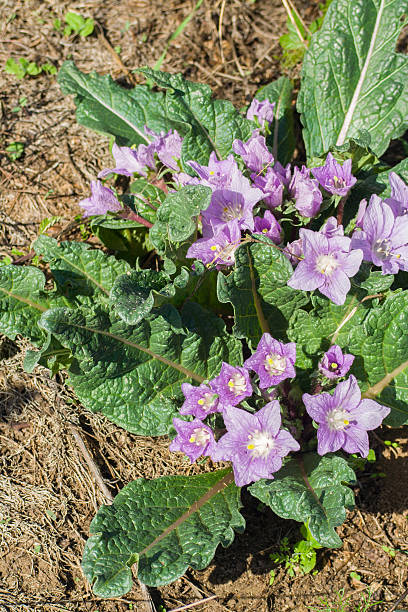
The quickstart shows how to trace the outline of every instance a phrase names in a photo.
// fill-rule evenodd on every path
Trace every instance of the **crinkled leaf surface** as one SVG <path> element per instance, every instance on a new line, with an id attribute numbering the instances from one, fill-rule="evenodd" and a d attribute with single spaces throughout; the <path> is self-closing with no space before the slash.
<path id="1" fill-rule="evenodd" d="M 341 546 L 341 540 L 334 529 L 345 521 L 346 511 L 354 506 L 354 494 L 344 483 L 355 481 L 355 474 L 343 458 L 333 455 L 327 455 L 323 457 L 310 453 L 297 460 L 293 458 L 276 474 L 274 480 L 260 480 L 249 487 L 250 493 L 269 506 L 278 516 L 306 523 L 313 537 L 323 546 L 331 548 Z"/>
<path id="2" fill-rule="evenodd" d="M 111 292 L 111 300 L 118 315 L 128 324 L 134 325 L 140 322 L 152 309 L 154 305 L 159 305 L 161 300 L 174 296 L 175 292 L 174 285 L 170 282 L 170 278 L 163 272 L 148 269 L 146 270 L 134 270 L 118 277 L 115 282 Z"/>
<path id="3" fill-rule="evenodd" d="M 94 585 L 95 594 L 102 597 L 118 597 L 129 591 L 132 586 L 131 565 L 138 559 L 138 574 L 142 582 L 150 586 L 159 586 L 172 582 L 185 573 L 189 565 L 195 569 L 204 569 L 212 559 L 218 545 L 228 546 L 234 539 L 234 529 L 240 531 L 244 530 L 245 522 L 240 512 L 240 489 L 236 487 L 229 469 L 193 476 L 167 476 L 149 481 L 142 478 L 132 482 L 119 493 L 111 506 L 102 506 L 90 526 L 92 535 L 85 547 L 83 565 L 85 575 Z"/>
<path id="4" fill-rule="evenodd" d="M 157 221 L 150 230 L 150 238 L 155 247 L 161 252 L 164 252 L 167 242 L 177 243 L 188 239 L 197 227 L 197 218 L 201 211 L 205 210 L 210 204 L 212 193 L 211 188 L 200 185 L 195 186 L 185 186 L 178 191 L 169 194 L 157 212 Z"/>
<path id="5" fill-rule="evenodd" d="M 347 138 L 359 135 L 360 130 L 369 131 L 371 138 L 370 148 L 379 156 L 385 151 L 391 139 L 400 136 L 407 128 L 408 100 L 408 60 L 405 55 L 395 53 L 395 47 L 401 27 L 401 19 L 408 7 L 406 0 L 334 0 L 328 10 L 321 29 L 313 35 L 310 46 L 303 63 L 301 88 L 298 100 L 298 107 L 304 127 L 303 133 L 308 157 L 327 152 L 332 145 L 342 145 Z"/>
<path id="6" fill-rule="evenodd" d="M 55 336 L 63 346 L 70 349 L 75 358 L 70 370 L 70 381 L 80 401 L 92 411 L 100 411 L 117 424 L 134 433 L 141 435 L 161 435 L 168 432 L 182 396 L 180 383 L 194 381 L 199 382 L 218 374 L 223 360 L 236 365 L 242 361 L 241 344 L 225 331 L 224 323 L 217 317 L 209 313 L 196 304 L 188 302 L 183 309 L 181 316 L 171 304 L 154 311 L 137 325 L 128 325 L 110 309 L 95 308 L 95 310 L 80 308 L 74 310 L 63 308 L 53 309 L 43 314 L 40 325 Z"/>
<path id="7" fill-rule="evenodd" d="M 398 426 L 408 423 L 408 292 L 404 291 L 390 296 L 377 307 L 371 310 L 360 326 L 354 328 L 350 336 L 349 347 L 351 352 L 359 357 L 353 367 L 366 396 L 374 398 L 378 403 L 391 407 L 391 412 L 386 421 L 389 425 Z"/>
<path id="8" fill-rule="evenodd" d="M 116 278 L 130 270 L 129 264 L 107 255 L 98 249 L 90 249 L 88 245 L 84 243 L 69 241 L 58 244 L 57 240 L 42 234 L 34 243 L 34 249 L 37 254 L 41 254 L 45 261 L 49 262 L 53 276 L 60 291 L 68 297 L 73 297 L 81 295 L 108 299 L 110 291 Z"/>
<path id="9" fill-rule="evenodd" d="M 283 76 L 263 87 L 255 94 L 255 98 L 259 100 L 267 100 L 272 103 L 275 103 L 274 116 L 274 120 L 272 128 L 272 134 L 268 139 L 268 143 L 272 146 L 274 153 L 281 164 L 288 164 L 292 159 L 295 146 L 295 140 L 292 101 L 293 89 L 293 84 L 287 77 Z"/>
<path id="10" fill-rule="evenodd" d="M 166 123 L 163 94 L 153 92 L 146 86 L 140 85 L 131 90 L 121 87 L 114 82 L 109 75 L 101 76 L 93 72 L 87 74 L 80 71 L 72 61 L 66 61 L 60 69 L 57 79 L 64 94 L 74 94 L 77 108 L 76 114 L 77 122 L 96 131 L 114 135 L 118 144 L 130 146 L 134 144 L 147 143 L 150 139 L 145 136 L 144 131 L 145 125 L 157 132 L 168 128 Z"/>
<path id="11" fill-rule="evenodd" d="M 248 140 L 253 129 L 253 123 L 243 117 L 230 101 L 212 99 L 212 92 L 208 85 L 198 83 L 194 83 L 184 79 L 181 74 L 172 74 L 145 68 L 140 71 L 147 77 L 153 80 L 158 86 L 166 89 L 165 102 L 166 117 L 169 125 L 175 129 L 184 137 L 181 156 L 181 161 L 185 172 L 192 173 L 191 167 L 186 162 L 194 160 L 202 164 L 207 164 L 210 153 L 215 150 L 219 159 L 223 159 L 232 152 L 232 143 L 235 139 Z"/>
<path id="12" fill-rule="evenodd" d="M 50 296 L 45 291 L 45 278 L 43 273 L 37 268 L 29 266 L 21 267 L 13 265 L 0 266 L 0 332 L 10 338 L 15 339 L 16 335 L 20 334 L 30 339 L 33 344 L 38 345 L 45 340 L 45 333 L 38 327 L 37 323 L 43 312 L 49 308 L 50 302 Z"/>
<path id="13" fill-rule="evenodd" d="M 218 299 L 222 302 L 231 302 L 234 308 L 235 319 L 234 334 L 240 338 L 244 338 L 255 348 L 263 332 L 268 332 L 278 339 L 286 339 L 287 321 L 296 310 L 308 302 L 307 293 L 291 289 L 286 283 L 293 271 L 289 261 L 272 242 L 263 244 L 255 243 L 243 245 L 235 253 L 236 262 L 231 274 L 224 275 L 221 271 L 218 276 Z"/>

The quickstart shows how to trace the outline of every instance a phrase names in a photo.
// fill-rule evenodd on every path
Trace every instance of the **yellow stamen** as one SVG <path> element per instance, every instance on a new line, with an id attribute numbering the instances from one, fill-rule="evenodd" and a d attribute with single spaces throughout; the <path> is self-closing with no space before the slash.
<path id="1" fill-rule="evenodd" d="M 229 383 L 227 383 L 230 388 L 233 388 L 234 386 L 234 382 L 232 379 L 227 382 Z"/>
<path id="2" fill-rule="evenodd" d="M 214 175 L 215 173 L 215 171 L 209 171 L 209 175 Z"/>
<path id="3" fill-rule="evenodd" d="M 345 421 L 343 421 L 345 425 L 348 425 L 349 423 L 350 422 L 346 419 L 343 420 Z"/>
<path id="4" fill-rule="evenodd" d="M 247 447 L 248 450 L 253 450 L 255 448 L 254 444 L 248 444 Z"/>
<path id="5" fill-rule="evenodd" d="M 218 245 L 214 245 L 210 247 L 210 250 L 215 251 L 216 251 L 218 247 L 216 246 Z"/>
<path id="6" fill-rule="evenodd" d="M 265 227 L 262 231 L 262 233 L 267 233 L 268 231 L 267 227 L 266 229 Z"/>
<path id="7" fill-rule="evenodd" d="M 200 405 L 203 405 L 204 403 L 204 399 L 199 399 L 197 403 Z"/>
<path id="8" fill-rule="evenodd" d="M 333 369 L 337 369 L 339 367 L 337 363 L 333 362 L 332 363 L 330 367 Z"/>
<path id="9" fill-rule="evenodd" d="M 194 443 L 196 440 L 195 436 L 193 435 L 192 435 L 189 440 L 190 443 Z"/>

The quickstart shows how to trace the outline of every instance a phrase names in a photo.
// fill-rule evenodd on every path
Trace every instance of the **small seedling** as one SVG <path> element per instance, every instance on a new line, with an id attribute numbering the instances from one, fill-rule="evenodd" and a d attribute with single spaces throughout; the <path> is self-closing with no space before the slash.
<path id="1" fill-rule="evenodd" d="M 13 58 L 9 58 L 6 62 L 4 69 L 7 73 L 15 75 L 18 79 L 22 79 L 27 76 L 36 76 L 43 72 L 50 74 L 56 74 L 57 70 L 55 66 L 49 62 L 39 65 L 35 62 L 31 61 L 30 63 L 26 58 L 19 58 L 17 61 Z"/>
<path id="2" fill-rule="evenodd" d="M 350 577 L 351 578 L 358 581 L 361 581 L 361 575 L 357 573 L 359 572 L 352 571 L 349 575 Z"/>
<path id="3" fill-rule="evenodd" d="M 27 101 L 28 101 L 26 96 L 21 96 L 19 99 L 18 105 L 12 108 L 12 112 L 14 113 L 18 113 L 19 112 L 27 105 Z"/>
<path id="4" fill-rule="evenodd" d="M 283 538 L 280 544 L 279 552 L 270 555 L 271 560 L 277 564 L 283 564 L 289 576 L 293 577 L 296 573 L 303 575 L 311 572 L 314 568 L 316 564 L 316 549 L 322 548 L 312 536 L 306 526 L 301 526 L 300 533 L 305 539 L 300 540 L 293 546 L 293 553 L 290 548 L 288 537 Z M 270 580 L 275 578 L 275 573 L 273 569 L 270 574 Z"/>
<path id="5" fill-rule="evenodd" d="M 6 152 L 8 157 L 11 161 L 15 161 L 21 157 L 24 153 L 25 147 L 24 143 L 16 141 L 11 143 L 6 147 Z"/>
<path id="6" fill-rule="evenodd" d="M 85 18 L 78 14 L 73 12 L 68 12 L 65 16 L 65 21 L 67 25 L 65 26 L 64 31 L 64 36 L 70 36 L 71 34 L 78 35 L 83 38 L 87 37 L 93 33 L 95 24 L 93 18 Z M 58 19 L 59 25 L 58 30 L 62 25 Z M 55 19 L 54 24 L 54 28 L 57 24 Z"/>

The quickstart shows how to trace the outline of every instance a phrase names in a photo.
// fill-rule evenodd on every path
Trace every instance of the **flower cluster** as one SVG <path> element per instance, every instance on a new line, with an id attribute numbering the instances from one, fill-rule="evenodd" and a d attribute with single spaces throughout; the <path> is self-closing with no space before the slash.
<path id="1" fill-rule="evenodd" d="M 300 450 L 300 443 L 286 428 L 282 428 L 281 402 L 274 398 L 280 396 L 283 410 L 287 401 L 281 382 L 295 377 L 296 344 L 292 343 L 285 344 L 264 333 L 254 353 L 244 363 L 242 368 L 223 362 L 219 376 L 196 387 L 184 382 L 182 389 L 185 400 L 179 412 L 183 415 L 190 415 L 195 418 L 190 422 L 176 417 L 173 421 L 177 434 L 170 446 L 170 450 L 184 452 L 193 463 L 199 456 L 208 456 L 214 461 L 231 461 L 237 486 L 242 486 L 263 478 L 271 478 L 282 466 L 284 458 L 291 452 Z M 317 437 L 319 454 L 324 454 L 342 449 L 350 453 L 359 453 L 365 458 L 369 452 L 367 431 L 376 428 L 389 413 L 390 409 L 370 399 L 362 399 L 356 378 L 352 375 L 335 386 L 334 393 L 303 394 L 303 402 L 307 413 L 318 425 Z M 353 355 L 343 353 L 339 346 L 333 345 L 323 356 L 319 364 L 319 370 L 327 382 L 344 377 L 350 369 L 354 359 Z M 226 432 L 217 441 L 215 431 L 204 419 L 218 412 L 222 418 Z M 242 402 L 251 399 L 256 409 L 247 404 L 240 408 Z"/>

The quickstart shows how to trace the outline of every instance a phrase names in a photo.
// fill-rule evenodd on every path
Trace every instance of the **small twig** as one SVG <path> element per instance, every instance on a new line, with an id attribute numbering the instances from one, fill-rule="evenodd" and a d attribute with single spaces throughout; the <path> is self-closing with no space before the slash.
<path id="1" fill-rule="evenodd" d="M 113 503 L 113 496 L 107 487 L 105 483 L 98 467 L 95 463 L 90 454 L 84 442 L 79 433 L 78 429 L 74 425 L 70 424 L 68 425 L 77 445 L 81 452 L 83 457 L 95 480 L 99 488 L 110 505 Z"/>
<path id="2" fill-rule="evenodd" d="M 223 35 L 222 31 L 223 27 L 223 20 L 226 2 L 226 0 L 223 0 L 221 6 L 219 18 L 218 29 L 219 42 L 220 48 L 220 52 L 222 64 L 224 64 L 225 60 L 223 50 L 223 44 L 222 46 L 223 40 Z"/>
<path id="3" fill-rule="evenodd" d="M 408 587 L 404 592 L 398 599 L 391 607 L 387 612 L 393 612 L 400 603 L 407 597 L 408 593 Z"/>
<path id="4" fill-rule="evenodd" d="M 201 605 L 217 598 L 217 594 L 212 596 L 208 597 L 199 601 L 176 608 L 168 611 L 170 612 L 179 612 L 191 609 L 192 608 Z"/>
<path id="5" fill-rule="evenodd" d="M 291 0 L 287 0 L 289 5 L 294 13 L 295 13 L 297 17 L 302 24 L 303 27 L 307 33 L 308 33 L 311 37 L 312 33 L 306 24 L 303 20 L 296 8 L 296 7 L 292 1 Z"/>
<path id="6" fill-rule="evenodd" d="M 300 31 L 297 23 L 293 16 L 292 11 L 289 5 L 288 0 L 282 0 L 282 2 L 285 8 L 289 18 L 293 25 L 295 29 L 299 39 L 306 49 L 308 48 L 307 44 Z"/>
<path id="7" fill-rule="evenodd" d="M 121 59 L 119 55 L 111 45 L 105 36 L 102 28 L 100 24 L 95 20 L 95 24 L 99 31 L 98 37 L 107 50 L 110 52 L 114 60 L 132 83 L 134 85 L 138 84 L 136 79 L 134 75 L 124 64 Z"/>

